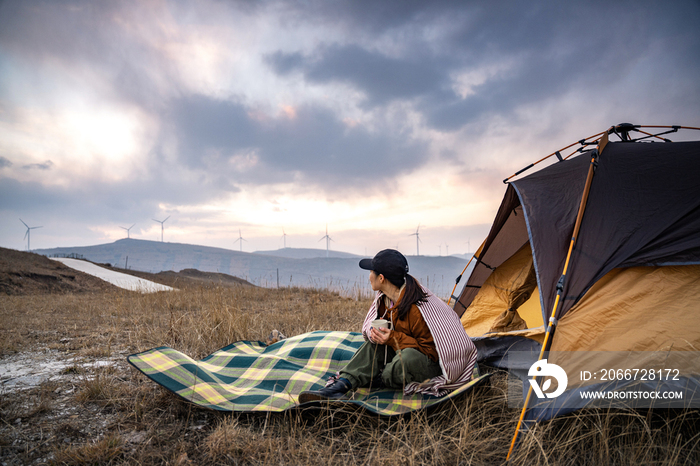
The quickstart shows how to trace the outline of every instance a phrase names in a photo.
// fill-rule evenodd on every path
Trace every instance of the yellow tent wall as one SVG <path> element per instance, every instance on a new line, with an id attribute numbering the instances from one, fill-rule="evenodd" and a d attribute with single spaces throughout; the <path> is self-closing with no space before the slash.
<path id="1" fill-rule="evenodd" d="M 595 284 L 586 294 L 560 321 L 554 335 L 551 351 L 700 351 L 700 265 L 619 268 L 611 271 Z M 524 335 L 542 342 L 543 322 L 538 291 L 534 291 L 529 300 L 517 310 L 526 323 L 529 330 L 503 333 L 489 333 L 496 319 L 508 306 L 508 295 L 522 284 L 532 260 L 528 243 L 515 254 L 492 272 L 469 307 L 460 318 L 469 336 Z"/>
<path id="2" fill-rule="evenodd" d="M 581 381 L 578 376 L 581 372 L 607 368 L 649 367 L 665 363 L 659 360 L 659 351 L 666 364 L 681 364 L 685 375 L 700 373 L 700 362 L 687 361 L 681 352 L 700 351 L 700 265 L 677 266 L 617 268 L 605 275 L 585 295 L 558 323 L 550 350 L 550 362 L 562 365 L 570 376 L 569 388 L 596 383 L 597 380 Z M 542 343 L 544 331 L 538 290 L 517 311 L 527 324 L 528 330 L 495 333 L 490 331 L 498 317 L 508 306 L 509 294 L 522 284 L 532 263 L 531 249 L 527 244 L 492 272 L 469 307 L 460 318 L 469 336 L 524 336 Z"/>
<path id="3" fill-rule="evenodd" d="M 668 351 L 696 351 L 700 350 L 700 265 L 684 265 L 686 266 L 636 267 L 612 270 L 596 283 L 577 304 L 560 321 L 553 339 L 551 351 Z"/>
<path id="4" fill-rule="evenodd" d="M 509 295 L 523 284 L 532 263 L 532 254 L 528 243 L 518 251 L 500 266 L 493 271 L 460 319 L 470 337 L 481 336 L 489 332 L 498 316 L 508 308 Z M 518 310 L 520 317 L 525 320 L 529 329 L 543 327 L 542 315 L 538 291 L 535 290 L 530 297 Z M 532 334 L 532 331 L 519 331 L 517 332 L 508 332 L 509 335 Z M 534 333 L 538 334 L 542 333 L 543 329 L 538 329 Z"/>

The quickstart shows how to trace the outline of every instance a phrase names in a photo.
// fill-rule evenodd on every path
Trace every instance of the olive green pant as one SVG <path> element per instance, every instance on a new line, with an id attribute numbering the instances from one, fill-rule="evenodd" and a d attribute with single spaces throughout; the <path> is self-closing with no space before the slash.
<path id="1" fill-rule="evenodd" d="M 418 350 L 411 348 L 396 351 L 388 346 L 375 344 L 367 340 L 357 351 L 353 357 L 344 368 L 340 370 L 340 376 L 350 381 L 353 389 L 368 386 L 381 372 L 383 384 L 387 387 L 397 389 L 401 388 L 410 383 L 415 382 L 419 383 L 442 374 L 442 370 L 439 363 L 433 361 L 426 355 Z M 386 350 L 386 365 L 385 362 L 385 348 Z"/>

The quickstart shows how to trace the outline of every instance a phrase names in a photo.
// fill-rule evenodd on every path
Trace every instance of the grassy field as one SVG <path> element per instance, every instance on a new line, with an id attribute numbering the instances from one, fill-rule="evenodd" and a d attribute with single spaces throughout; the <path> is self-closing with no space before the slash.
<path id="1" fill-rule="evenodd" d="M 316 330 L 358 330 L 369 305 L 369 299 L 348 299 L 329 292 L 301 289 L 272 290 L 246 286 L 192 286 L 177 291 L 144 295 L 116 290 L 74 294 L 36 294 L 28 296 L 0 296 L 0 353 L 4 361 L 27 353 L 37 360 L 50 358 L 66 361 L 59 378 L 26 390 L 4 390 L 0 395 L 0 464 L 249 464 L 253 465 L 284 464 L 404 465 L 421 464 L 503 464 L 519 413 L 506 405 L 506 378 L 497 372 L 489 383 L 430 413 L 420 413 L 388 420 L 355 410 L 303 413 L 294 411 L 275 415 L 224 414 L 193 407 L 151 382 L 125 362 L 128 354 L 163 345 L 171 346 L 198 359 L 238 339 L 265 340 L 273 328 L 289 336 Z M 512 464 L 695 464 L 700 462 L 700 413 L 695 410 L 654 412 L 585 410 L 535 426 L 524 438 Z M 98 361 L 109 361 L 103 366 L 89 364 Z"/>

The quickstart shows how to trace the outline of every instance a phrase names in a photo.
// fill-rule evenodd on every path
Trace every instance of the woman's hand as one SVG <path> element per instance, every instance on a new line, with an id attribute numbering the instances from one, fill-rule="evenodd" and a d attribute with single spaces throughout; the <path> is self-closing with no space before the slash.
<path id="1" fill-rule="evenodd" d="M 391 332 L 391 329 L 371 327 L 370 340 L 376 344 L 385 345 L 388 343 Z"/>

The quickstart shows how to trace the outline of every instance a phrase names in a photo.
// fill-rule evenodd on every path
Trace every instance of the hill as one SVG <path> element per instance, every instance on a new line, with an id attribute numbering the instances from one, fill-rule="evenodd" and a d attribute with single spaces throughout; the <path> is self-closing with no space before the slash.
<path id="1" fill-rule="evenodd" d="M 350 254 L 346 257 L 325 257 L 325 250 L 317 250 L 323 252 L 324 257 L 296 258 L 273 255 L 276 251 L 264 251 L 260 253 L 250 253 L 197 245 L 130 239 L 122 239 L 113 243 L 83 247 L 68 247 L 39 250 L 35 252 L 49 256 L 78 254 L 93 262 L 107 264 L 136 271 L 155 273 L 169 271 L 177 272 L 187 269 L 231 275 L 263 287 L 292 286 L 327 288 L 342 291 L 346 293 L 369 292 L 367 273 L 358 266 L 359 257 Z M 456 277 L 468 262 L 457 257 L 408 256 L 410 273 L 440 297 L 449 296 Z M 296 250 L 288 248 L 281 250 L 291 255 L 297 254 Z M 308 254 L 308 250 L 298 254 Z"/>
<path id="2" fill-rule="evenodd" d="M 255 251 L 254 254 L 257 254 L 288 258 L 299 259 L 324 258 L 356 258 L 359 260 L 362 256 L 344 252 L 329 250 L 328 252 L 324 249 L 300 248 L 282 248 L 277 250 L 263 251 Z"/>
<path id="3" fill-rule="evenodd" d="M 15 295 L 26 295 L 52 293 L 76 293 L 103 291 L 117 288 L 101 279 L 66 266 L 60 262 L 38 254 L 0 248 L 0 294 Z M 102 263 L 96 265 L 176 288 L 191 286 L 199 287 L 224 286 L 254 286 L 250 283 L 237 277 L 214 272 L 204 272 L 192 269 L 185 269 L 177 272 L 167 271 L 156 273 L 120 269 Z"/>
<path id="4" fill-rule="evenodd" d="M 204 272 L 194 269 L 184 269 L 178 272 L 172 271 L 164 271 L 156 273 L 142 272 L 131 269 L 127 270 L 101 264 L 105 267 L 119 272 L 128 274 L 175 288 L 179 288 L 187 286 L 203 287 L 220 286 L 226 287 L 241 286 L 255 286 L 245 280 L 230 275 L 214 272 Z"/>
<path id="5" fill-rule="evenodd" d="M 59 262 L 38 254 L 13 250 L 0 247 L 0 294 L 13 295 L 23 295 L 53 293 L 88 292 L 102 291 L 115 288 L 114 286 L 100 279 L 68 267 Z"/>

